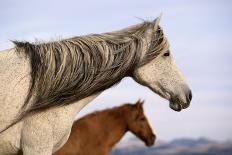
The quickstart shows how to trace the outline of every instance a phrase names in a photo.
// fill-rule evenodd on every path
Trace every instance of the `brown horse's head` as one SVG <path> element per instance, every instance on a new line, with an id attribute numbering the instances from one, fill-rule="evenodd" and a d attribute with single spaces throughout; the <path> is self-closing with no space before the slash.
<path id="1" fill-rule="evenodd" d="M 144 101 L 140 101 L 139 99 L 136 104 L 132 105 L 130 109 L 127 114 L 127 122 L 128 130 L 135 134 L 137 137 L 144 141 L 147 146 L 151 146 L 154 144 L 156 137 L 152 130 L 146 117 L 144 114 L 143 105 Z"/>

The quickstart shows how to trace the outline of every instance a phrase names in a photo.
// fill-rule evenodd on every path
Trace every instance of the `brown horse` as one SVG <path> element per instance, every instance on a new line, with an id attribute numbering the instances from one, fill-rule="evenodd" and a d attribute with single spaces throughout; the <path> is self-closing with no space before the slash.
<path id="1" fill-rule="evenodd" d="M 112 148 L 123 136 L 127 131 L 130 131 L 143 141 L 148 146 L 152 146 L 154 143 L 156 137 L 152 130 L 144 113 L 143 108 L 143 102 L 137 100 L 137 104 L 127 104 L 114 108 L 92 113 L 87 115 L 80 119 L 76 121 L 73 125 L 70 136 L 66 144 L 58 151 L 53 155 L 109 155 Z"/>

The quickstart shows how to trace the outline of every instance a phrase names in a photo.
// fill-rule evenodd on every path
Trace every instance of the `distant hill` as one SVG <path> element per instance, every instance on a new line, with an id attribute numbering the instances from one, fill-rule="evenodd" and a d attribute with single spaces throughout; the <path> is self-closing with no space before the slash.
<path id="1" fill-rule="evenodd" d="M 148 148 L 142 143 L 138 140 L 133 138 L 126 141 L 116 146 L 111 155 L 232 155 L 232 142 L 223 142 L 223 143 L 211 140 L 205 138 L 195 139 L 181 138 L 183 139 L 176 139 L 172 141 L 169 142 L 159 141 L 155 144 L 155 146 Z"/>

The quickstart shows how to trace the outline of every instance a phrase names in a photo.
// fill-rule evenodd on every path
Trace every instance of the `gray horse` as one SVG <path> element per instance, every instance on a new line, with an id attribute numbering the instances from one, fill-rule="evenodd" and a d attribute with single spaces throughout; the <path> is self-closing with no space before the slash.
<path id="1" fill-rule="evenodd" d="M 145 22 L 114 32 L 81 36 L 54 42 L 42 43 L 15 42 L 15 48 L 0 52 L 0 154 L 17 154 L 21 148 L 24 155 L 50 155 L 61 147 L 67 140 L 76 115 L 85 105 L 89 103 L 104 91 L 119 82 L 123 78 L 127 76 L 131 77 L 140 84 L 148 87 L 157 94 L 170 101 L 169 106 L 176 111 L 180 111 L 188 107 L 192 97 L 191 92 L 183 77 L 177 67 L 169 50 L 169 44 L 159 24 L 160 17 L 151 22 Z"/>

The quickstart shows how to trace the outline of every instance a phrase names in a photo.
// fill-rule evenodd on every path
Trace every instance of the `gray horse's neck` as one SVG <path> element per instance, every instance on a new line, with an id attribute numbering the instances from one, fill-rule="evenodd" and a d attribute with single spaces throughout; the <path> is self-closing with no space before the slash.
<path id="1" fill-rule="evenodd" d="M 29 89 L 30 77 L 30 67 L 28 59 L 20 55 L 16 54 L 14 47 L 13 49 L 11 49 L 5 50 L 0 52 L 0 110 L 1 108 L 0 117 L 0 133 L 7 126 L 12 123 L 13 120 L 17 117 L 27 95 L 28 87 Z"/>

